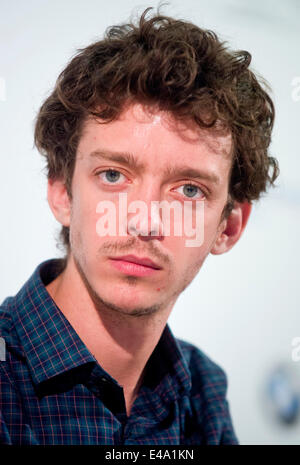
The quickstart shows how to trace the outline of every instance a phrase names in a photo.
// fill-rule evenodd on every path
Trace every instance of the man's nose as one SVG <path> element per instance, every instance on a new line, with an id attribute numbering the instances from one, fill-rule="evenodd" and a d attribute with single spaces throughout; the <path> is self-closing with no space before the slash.
<path id="1" fill-rule="evenodd" d="M 136 192 L 134 198 L 132 196 L 128 204 L 127 229 L 128 234 L 147 238 L 162 238 L 163 234 L 163 226 L 159 204 L 160 202 L 160 190 L 157 188 L 152 181 L 150 185 L 145 183 L 143 187 Z"/>

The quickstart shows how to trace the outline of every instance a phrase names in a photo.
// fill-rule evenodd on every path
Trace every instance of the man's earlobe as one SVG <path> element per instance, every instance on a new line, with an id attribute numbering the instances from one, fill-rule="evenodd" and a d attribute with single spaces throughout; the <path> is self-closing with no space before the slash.
<path id="1" fill-rule="evenodd" d="M 48 186 L 47 197 L 49 205 L 56 219 L 64 226 L 70 226 L 70 201 L 65 184 L 62 180 L 48 180 Z"/>
<path id="2" fill-rule="evenodd" d="M 239 239 L 246 226 L 252 207 L 251 203 L 245 202 L 241 203 L 235 202 L 233 209 L 227 218 L 222 221 L 220 225 L 218 234 L 213 246 L 210 252 L 213 254 L 221 254 L 226 252 L 231 249 L 234 245 Z"/>

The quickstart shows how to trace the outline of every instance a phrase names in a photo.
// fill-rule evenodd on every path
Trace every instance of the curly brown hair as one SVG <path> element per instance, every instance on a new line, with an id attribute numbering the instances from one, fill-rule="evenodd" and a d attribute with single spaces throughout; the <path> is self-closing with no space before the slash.
<path id="1" fill-rule="evenodd" d="M 108 121 L 116 119 L 126 103 L 133 101 L 158 105 L 160 109 L 170 111 L 176 118 L 193 120 L 202 128 L 216 128 L 219 124 L 231 131 L 233 142 L 233 158 L 229 189 L 229 199 L 223 213 L 228 216 L 235 202 L 251 202 L 259 198 L 261 193 L 266 191 L 269 184 L 273 184 L 279 173 L 277 160 L 268 153 L 274 119 L 274 105 L 266 90 L 266 83 L 249 69 L 251 55 L 245 51 L 230 51 L 214 32 L 202 29 L 191 23 L 158 14 L 149 17 L 148 12 L 153 8 L 147 8 L 136 23 L 113 26 L 108 29 L 103 39 L 79 50 L 58 77 L 54 90 L 41 107 L 36 119 L 34 141 L 40 153 L 46 157 L 48 179 L 64 179 L 68 194 L 71 200 L 71 183 L 74 170 L 77 148 L 84 122 L 90 115 Z M 63 227 L 61 231 L 62 242 L 69 253 L 69 228 Z"/>

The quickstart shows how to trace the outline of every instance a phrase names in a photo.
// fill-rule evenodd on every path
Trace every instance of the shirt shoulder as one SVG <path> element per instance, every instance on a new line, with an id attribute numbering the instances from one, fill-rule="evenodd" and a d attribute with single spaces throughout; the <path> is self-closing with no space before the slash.
<path id="1" fill-rule="evenodd" d="M 180 339 L 176 339 L 180 347 L 191 374 L 192 384 L 192 395 L 196 395 L 199 390 L 204 391 L 208 390 L 208 393 L 212 394 L 212 390 L 219 398 L 225 398 L 227 390 L 227 376 L 223 368 L 209 357 L 205 352 L 194 345 Z"/>

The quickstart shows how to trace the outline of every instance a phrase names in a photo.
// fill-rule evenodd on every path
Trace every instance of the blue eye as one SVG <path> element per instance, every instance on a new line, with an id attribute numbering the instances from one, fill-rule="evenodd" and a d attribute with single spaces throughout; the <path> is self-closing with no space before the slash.
<path id="1" fill-rule="evenodd" d="M 185 184 L 181 186 L 177 189 L 183 189 L 183 190 L 182 194 L 191 199 L 196 199 L 194 198 L 200 199 L 205 197 L 205 196 L 204 192 L 200 189 L 200 187 L 193 184 Z"/>
<path id="2" fill-rule="evenodd" d="M 117 170 L 109 169 L 108 170 L 102 171 L 99 175 L 101 179 L 104 183 L 111 184 L 118 184 L 118 182 L 120 179 L 121 178 L 121 183 L 125 181 L 120 177 L 124 176 L 122 177 L 125 178 L 125 176 L 118 171 Z"/>

